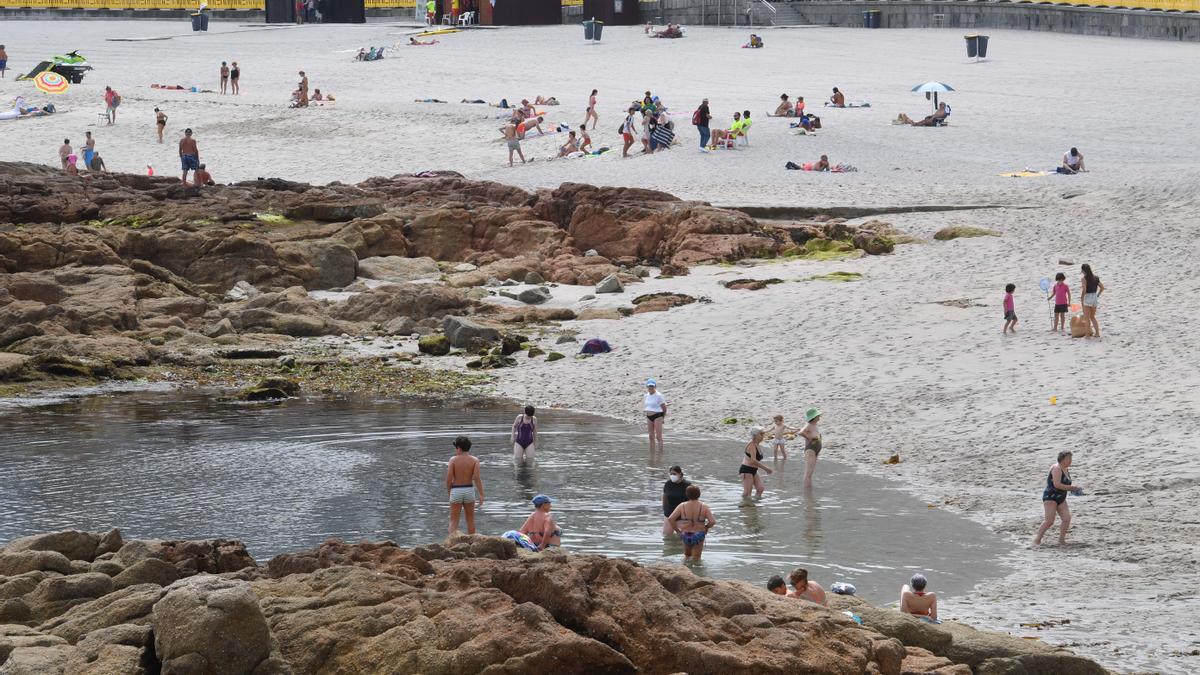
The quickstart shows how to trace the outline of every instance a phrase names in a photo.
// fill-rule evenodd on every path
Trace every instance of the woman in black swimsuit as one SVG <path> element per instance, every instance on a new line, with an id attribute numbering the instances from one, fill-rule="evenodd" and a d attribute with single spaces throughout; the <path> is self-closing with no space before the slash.
<path id="1" fill-rule="evenodd" d="M 757 496 L 761 498 L 765 488 L 762 478 L 757 472 L 761 469 L 770 475 L 773 471 L 762 463 L 763 456 L 759 444 L 764 440 L 765 432 L 761 427 L 752 427 L 750 431 L 752 440 L 745 446 L 739 471 L 743 484 L 743 500 L 748 499 L 753 489 L 757 491 Z"/>
<path id="2" fill-rule="evenodd" d="M 1034 545 L 1040 545 L 1043 536 L 1054 523 L 1056 516 L 1061 519 L 1059 538 L 1059 543 L 1064 544 L 1071 520 L 1070 510 L 1066 502 L 1068 493 L 1081 493 L 1081 486 L 1072 483 L 1068 470 L 1072 463 L 1072 451 L 1063 451 L 1058 454 L 1057 461 L 1050 469 L 1042 497 L 1045 514 L 1044 520 L 1034 540 Z"/>
<path id="3" fill-rule="evenodd" d="M 229 73 L 231 94 L 235 95 L 239 94 L 239 89 L 240 69 L 237 62 L 234 61 Z"/>

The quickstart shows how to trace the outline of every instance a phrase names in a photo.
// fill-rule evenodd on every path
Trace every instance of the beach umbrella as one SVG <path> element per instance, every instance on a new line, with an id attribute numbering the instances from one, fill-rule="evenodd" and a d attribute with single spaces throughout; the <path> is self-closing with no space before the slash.
<path id="1" fill-rule="evenodd" d="M 936 111 L 937 105 L 937 97 L 938 93 L 942 93 L 956 91 L 949 85 L 944 83 L 933 81 L 914 86 L 911 91 L 917 93 L 924 93 L 926 94 L 933 93 L 933 106 Z"/>
<path id="2" fill-rule="evenodd" d="M 63 94 L 68 90 L 69 84 L 65 77 L 53 71 L 48 70 L 37 74 L 33 79 L 35 87 L 41 91 L 48 94 Z"/>

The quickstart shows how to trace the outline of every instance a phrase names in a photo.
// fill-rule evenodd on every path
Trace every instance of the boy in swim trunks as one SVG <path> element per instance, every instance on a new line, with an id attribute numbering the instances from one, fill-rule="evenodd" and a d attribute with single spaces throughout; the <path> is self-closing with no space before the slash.
<path id="1" fill-rule="evenodd" d="M 785 434 L 790 432 L 795 433 L 799 432 L 799 429 L 793 428 L 784 424 L 784 417 L 781 415 L 775 415 L 773 419 L 774 424 L 772 425 L 773 437 L 772 443 L 774 450 L 774 459 L 779 460 L 782 454 L 782 459 L 787 459 L 786 444 Z"/>
<path id="2" fill-rule="evenodd" d="M 449 533 L 453 534 L 458 531 L 459 516 L 464 510 L 468 534 L 475 534 L 474 511 L 476 507 L 482 507 L 484 499 L 479 460 L 470 454 L 471 442 L 466 436 L 459 436 L 454 441 L 455 455 L 450 459 L 446 476 L 446 483 L 450 505 Z"/>

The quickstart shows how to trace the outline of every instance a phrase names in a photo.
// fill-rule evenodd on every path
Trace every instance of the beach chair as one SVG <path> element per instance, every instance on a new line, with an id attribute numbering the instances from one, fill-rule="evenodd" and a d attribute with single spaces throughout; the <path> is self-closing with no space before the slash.
<path id="1" fill-rule="evenodd" d="M 446 26 L 452 26 L 455 24 L 453 23 L 454 19 L 450 13 L 445 13 L 442 17 L 441 25 Z"/>
<path id="2" fill-rule="evenodd" d="M 475 15 L 475 11 L 469 11 L 462 14 L 459 18 L 458 25 L 461 27 L 469 26 L 474 21 Z"/>

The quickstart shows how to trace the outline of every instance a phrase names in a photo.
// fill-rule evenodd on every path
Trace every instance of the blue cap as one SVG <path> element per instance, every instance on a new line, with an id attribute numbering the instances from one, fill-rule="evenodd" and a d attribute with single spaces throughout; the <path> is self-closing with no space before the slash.
<path id="1" fill-rule="evenodd" d="M 552 499 L 546 495 L 542 494 L 538 494 L 533 498 L 532 502 L 535 507 L 539 507 L 544 504 L 548 503 L 552 503 Z"/>
<path id="2" fill-rule="evenodd" d="M 652 378 L 647 380 L 645 386 L 649 387 L 654 386 L 656 386 L 656 380 Z"/>

